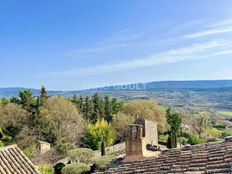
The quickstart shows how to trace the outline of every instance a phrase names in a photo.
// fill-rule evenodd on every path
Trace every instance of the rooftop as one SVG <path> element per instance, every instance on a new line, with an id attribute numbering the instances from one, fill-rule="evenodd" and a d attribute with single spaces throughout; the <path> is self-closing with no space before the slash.
<path id="1" fill-rule="evenodd" d="M 215 174 L 223 174 L 221 173 L 227 174 L 232 173 L 232 142 L 230 137 L 223 142 L 211 143 L 201 145 L 187 146 L 180 149 L 176 149 L 166 150 L 161 153 L 159 157 L 150 159 L 146 159 L 138 161 L 123 162 L 117 166 L 107 168 L 106 170 L 97 172 L 99 174 L 132 174 L 141 173 L 152 174 L 150 173 L 165 174 L 167 173 L 172 174 L 202 174 L 206 173 Z"/>
<path id="2" fill-rule="evenodd" d="M 0 149 L 0 174 L 40 174 L 40 173 L 32 163 L 24 154 L 16 145 L 13 145 L 1 148 Z"/>

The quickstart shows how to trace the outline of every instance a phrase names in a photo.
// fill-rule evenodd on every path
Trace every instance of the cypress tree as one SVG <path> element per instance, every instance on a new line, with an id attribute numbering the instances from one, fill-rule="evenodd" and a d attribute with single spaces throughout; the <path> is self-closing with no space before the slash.
<path id="1" fill-rule="evenodd" d="M 42 86 L 40 93 L 40 97 L 39 98 L 41 107 L 42 106 L 43 106 L 46 101 L 47 101 L 48 97 L 48 95 L 46 90 L 44 86 Z"/>

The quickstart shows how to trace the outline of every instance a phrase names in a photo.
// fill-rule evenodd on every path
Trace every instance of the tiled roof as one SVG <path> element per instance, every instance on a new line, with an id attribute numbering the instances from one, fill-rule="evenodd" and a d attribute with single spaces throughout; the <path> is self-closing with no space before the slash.
<path id="1" fill-rule="evenodd" d="M 98 172 L 96 173 L 100 174 L 129 174 L 144 173 L 149 174 L 153 173 L 162 174 L 203 174 L 207 173 L 214 174 L 228 174 L 232 173 L 232 141 L 224 141 L 226 142 L 204 144 L 204 145 L 187 146 L 181 149 L 174 149 L 163 151 L 158 158 L 148 159 L 137 161 L 126 162 L 108 169 L 104 171 Z"/>
<path id="2" fill-rule="evenodd" d="M 41 174 L 31 162 L 16 145 L 11 145 L 13 146 L 9 146 L 1 148 L 0 149 L 0 174 Z"/>

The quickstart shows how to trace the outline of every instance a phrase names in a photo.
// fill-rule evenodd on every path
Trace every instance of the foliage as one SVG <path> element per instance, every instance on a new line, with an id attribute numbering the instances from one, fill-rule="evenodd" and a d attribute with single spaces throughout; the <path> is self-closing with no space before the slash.
<path id="1" fill-rule="evenodd" d="M 97 168 L 100 168 L 105 166 L 111 162 L 111 161 L 115 159 L 115 156 L 111 155 L 107 155 L 103 156 L 95 160 L 95 164 Z"/>
<path id="2" fill-rule="evenodd" d="M 172 113 L 170 107 L 168 110 L 167 108 L 166 115 L 167 122 L 169 125 L 169 133 L 172 135 L 177 136 L 177 135 L 179 132 L 181 127 L 182 119 L 180 115 L 180 114 L 173 112 Z"/>
<path id="3" fill-rule="evenodd" d="M 35 98 L 36 97 L 32 95 L 34 94 L 29 90 L 24 90 L 26 91 L 20 91 L 19 93 L 18 104 L 21 104 L 23 108 L 27 111 L 32 113 L 35 112 L 37 106 L 37 102 Z"/>
<path id="4" fill-rule="evenodd" d="M 123 111 L 125 114 L 133 116 L 135 118 L 141 117 L 142 118 L 148 119 L 154 121 L 158 123 L 158 128 L 161 132 L 165 131 L 167 127 L 166 126 L 165 109 L 160 106 L 159 106 L 157 102 L 153 100 L 134 100 L 130 101 L 123 106 Z"/>
<path id="5" fill-rule="evenodd" d="M 97 120 L 101 119 L 105 119 L 109 122 L 111 122 L 114 115 L 118 113 L 121 109 L 121 102 L 118 102 L 116 98 L 110 99 L 108 95 L 104 95 L 106 96 L 103 98 L 100 97 L 98 93 L 95 93 L 92 97 L 86 96 L 84 99 L 81 95 L 79 98 L 75 95 L 73 96 L 71 100 L 76 106 L 80 112 L 81 113 L 82 113 L 84 117 L 87 121 L 92 123 L 96 123 Z"/>
<path id="6" fill-rule="evenodd" d="M 198 134 L 201 139 L 202 137 L 205 132 L 205 130 L 207 130 L 208 129 L 210 125 L 209 122 L 209 117 L 208 113 L 204 112 L 202 112 L 193 120 L 194 122 L 194 126 L 195 130 Z"/>
<path id="7" fill-rule="evenodd" d="M 54 174 L 54 170 L 52 166 L 47 164 L 42 164 L 38 166 L 38 170 L 42 173 L 40 174 Z"/>
<path id="8" fill-rule="evenodd" d="M 25 126 L 14 139 L 18 146 L 23 149 L 28 148 L 35 147 L 37 144 L 37 137 L 34 131 L 29 128 L 26 126 Z M 29 142 L 31 143 L 28 143 Z"/>
<path id="9" fill-rule="evenodd" d="M 65 167 L 65 164 L 63 163 L 58 163 L 54 166 L 55 174 L 61 174 L 61 170 Z"/>
<path id="10" fill-rule="evenodd" d="M 178 137 L 177 140 L 177 142 L 183 144 L 181 145 L 186 145 L 188 143 L 188 139 L 184 137 Z"/>
<path id="11" fill-rule="evenodd" d="M 127 125 L 132 124 L 133 124 L 135 120 L 135 118 L 133 116 L 125 114 L 126 113 L 120 112 L 115 116 L 113 118 L 112 125 L 115 130 L 117 138 L 118 141 L 121 142 L 125 141 L 125 138 L 129 136 L 130 130 L 129 126 Z"/>
<path id="12" fill-rule="evenodd" d="M 167 142 L 167 147 L 170 148 L 176 148 L 177 146 L 177 136 L 180 131 L 182 120 L 181 116 L 180 115 L 180 114 L 173 112 L 172 113 L 170 107 L 168 110 L 167 108 L 166 115 L 167 122 L 169 125 L 169 131 L 168 129 L 169 136 Z"/>
<path id="13" fill-rule="evenodd" d="M 42 86 L 40 93 L 39 102 L 41 106 L 45 106 L 44 105 L 46 102 L 48 98 L 48 95 L 46 90 L 44 86 Z"/>
<path id="14" fill-rule="evenodd" d="M 17 128 L 17 129 L 21 129 L 25 123 L 26 122 L 27 122 L 28 117 L 28 113 L 23 109 L 19 106 L 15 104 L 10 103 L 5 105 L 0 105 L 0 126 L 4 129 L 6 129 L 11 126 Z"/>
<path id="15" fill-rule="evenodd" d="M 168 137 L 167 144 L 167 148 L 177 148 L 177 136 L 175 135 L 169 135 Z"/>
<path id="16" fill-rule="evenodd" d="M 208 138 L 212 138 L 217 139 L 222 138 L 222 132 L 219 130 L 215 128 L 211 128 L 213 129 L 208 129 L 206 132 L 206 134 Z"/>
<path id="17" fill-rule="evenodd" d="M 92 161 L 93 156 L 94 158 L 95 152 L 93 150 L 86 148 L 76 148 L 78 149 L 73 149 L 69 151 L 68 150 L 68 155 L 70 158 L 73 164 L 74 162 L 81 163 L 90 164 Z"/>
<path id="18" fill-rule="evenodd" d="M 216 124 L 218 125 L 212 126 L 217 129 L 222 130 L 226 128 L 226 126 L 221 124 Z"/>
<path id="19" fill-rule="evenodd" d="M 225 129 L 222 133 L 222 137 L 224 138 L 230 136 L 232 136 L 232 129 Z"/>
<path id="20" fill-rule="evenodd" d="M 62 174 L 81 174 L 85 172 L 89 172 L 90 170 L 90 166 L 86 164 L 82 163 L 71 163 L 73 164 L 69 164 L 65 166 L 62 170 Z"/>
<path id="21" fill-rule="evenodd" d="M 100 147 L 102 151 L 102 155 L 104 155 L 105 147 L 113 144 L 113 143 L 115 139 L 115 132 L 112 126 L 106 121 L 102 119 L 103 120 L 98 120 L 95 124 L 91 124 L 91 123 L 87 125 L 86 131 L 84 135 L 83 139 L 85 143 L 86 144 L 94 150 L 100 149 Z"/>
<path id="22" fill-rule="evenodd" d="M 56 149 L 57 149 L 57 152 L 61 154 L 67 155 L 68 153 L 67 152 L 75 148 L 76 147 L 72 144 L 68 143 L 61 143 L 63 144 L 59 144 Z"/>
<path id="23" fill-rule="evenodd" d="M 188 140 L 188 143 L 192 145 L 201 144 L 202 144 L 206 143 L 205 139 L 200 138 L 194 135 L 191 135 Z"/>
<path id="24" fill-rule="evenodd" d="M 71 102 L 66 99 L 62 97 L 52 97 L 47 100 L 47 101 L 44 107 L 40 109 L 39 119 L 38 121 L 40 125 L 40 130 L 42 134 L 42 135 L 46 140 L 47 141 L 51 143 L 58 144 L 69 142 L 71 143 L 75 141 L 79 137 L 83 130 L 84 124 L 83 118 L 82 117 L 78 112 L 76 108 Z"/>

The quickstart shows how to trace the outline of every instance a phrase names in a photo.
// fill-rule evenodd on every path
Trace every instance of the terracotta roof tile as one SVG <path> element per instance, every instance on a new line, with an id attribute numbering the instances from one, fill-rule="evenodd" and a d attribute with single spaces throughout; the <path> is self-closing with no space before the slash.
<path id="1" fill-rule="evenodd" d="M 1 148 L 0 149 L 0 174 L 40 174 L 40 173 L 27 157 L 24 154 L 16 145 L 11 145 L 13 146 L 9 146 Z"/>
<path id="2" fill-rule="evenodd" d="M 207 173 L 214 174 L 228 174 L 232 173 L 232 141 L 227 141 L 223 142 L 205 144 L 203 145 L 187 146 L 181 149 L 174 149 L 163 151 L 159 158 L 147 159 L 139 161 L 135 161 L 125 162 L 119 165 L 120 166 L 115 166 L 104 171 L 99 171 L 95 173 L 102 174 L 118 174 L 123 173 L 127 174 L 131 173 L 136 174 L 136 173 L 155 174 L 153 173 L 162 174 L 209 174 Z"/>

